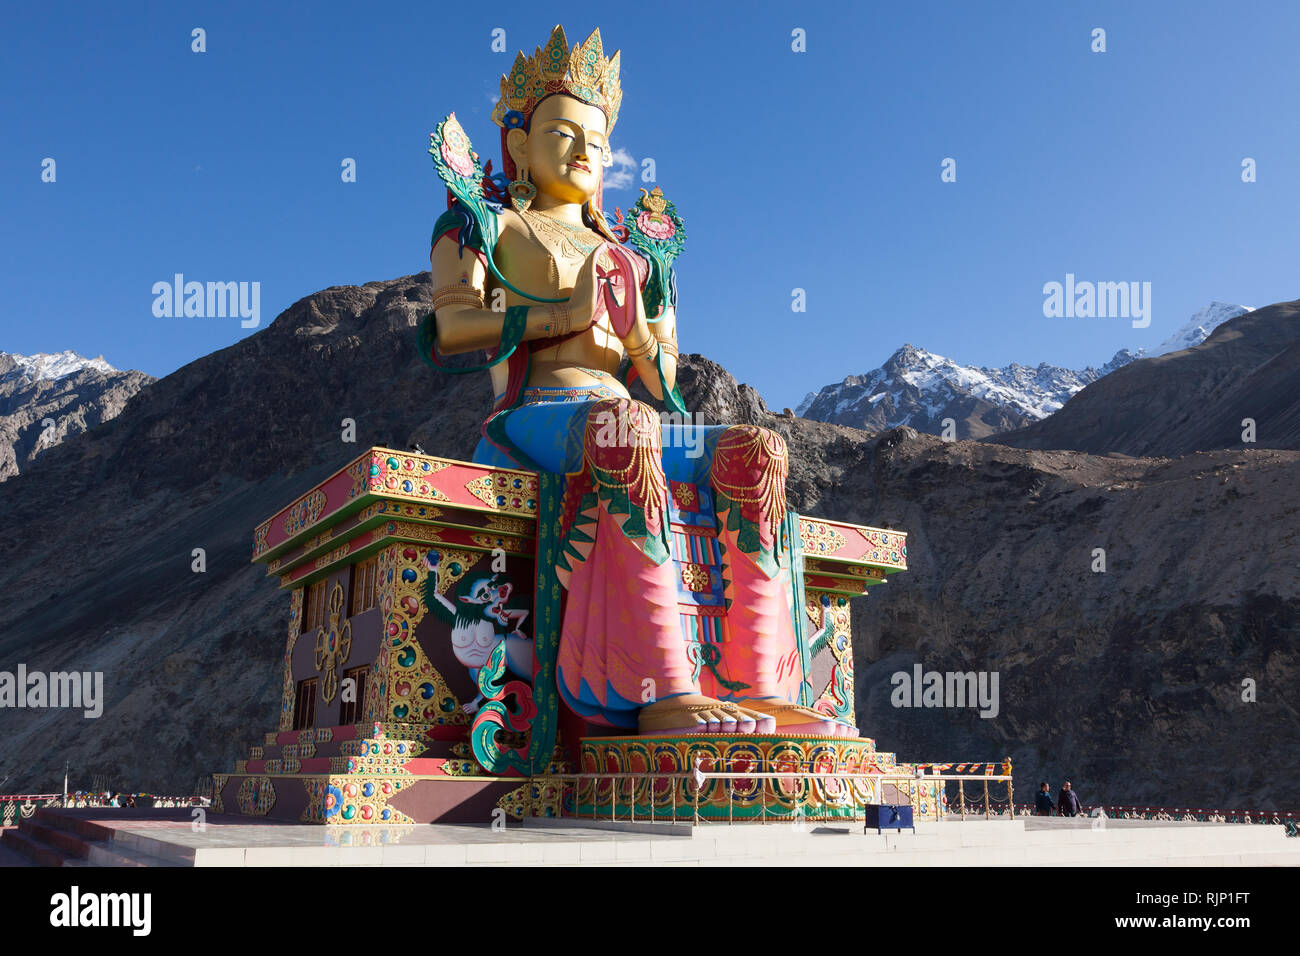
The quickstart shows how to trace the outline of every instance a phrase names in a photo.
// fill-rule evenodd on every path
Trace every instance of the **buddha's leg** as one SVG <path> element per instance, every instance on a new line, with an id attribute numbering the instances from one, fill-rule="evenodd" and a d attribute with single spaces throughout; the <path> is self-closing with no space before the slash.
<path id="1" fill-rule="evenodd" d="M 584 424 L 582 470 L 570 475 L 565 500 L 565 544 L 557 573 L 569 593 L 562 626 L 557 672 L 561 693 L 571 708 L 592 720 L 623 728 L 637 727 L 643 732 L 752 732 L 770 724 L 765 715 L 700 695 L 679 626 L 675 566 L 670 557 L 667 518 L 667 484 L 662 470 L 659 422 L 654 410 L 630 399 L 604 399 L 591 405 Z"/>
<path id="2" fill-rule="evenodd" d="M 710 470 L 710 483 L 716 495 L 719 533 L 730 601 L 727 617 L 729 640 L 719 646 L 720 658 L 712 675 L 700 677 L 703 690 L 773 715 L 779 731 L 832 735 L 854 735 L 846 724 L 797 703 L 804 675 L 794 627 L 792 601 L 789 542 L 782 540 L 782 524 L 786 515 L 785 481 L 788 469 L 786 443 L 777 433 L 755 426 L 729 426 L 717 440 Z"/>

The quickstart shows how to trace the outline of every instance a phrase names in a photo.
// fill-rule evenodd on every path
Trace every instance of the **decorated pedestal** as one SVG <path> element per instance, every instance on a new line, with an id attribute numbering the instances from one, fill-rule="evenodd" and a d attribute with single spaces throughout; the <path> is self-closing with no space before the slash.
<path id="1" fill-rule="evenodd" d="M 934 819 L 942 792 L 933 780 L 915 779 L 915 765 L 897 763 L 893 754 L 877 752 L 871 739 L 787 735 L 715 735 L 695 734 L 678 736 L 591 737 L 581 740 L 581 771 L 564 788 L 563 814 L 591 818 L 764 822 L 860 819 L 867 804 L 904 803 L 912 805 L 919 817 Z"/>
<path id="2" fill-rule="evenodd" d="M 215 775 L 218 811 L 328 824 L 440 822 L 488 823 L 496 814 L 598 816 L 608 812 L 615 774 L 645 774 L 623 806 L 640 816 L 673 804 L 697 808 L 700 819 L 842 816 L 883 797 L 913 804 L 919 817 L 933 812 L 934 791 L 905 780 L 913 771 L 863 738 L 754 735 L 620 735 L 589 725 L 556 698 L 553 675 L 533 638 L 557 624 L 536 613 L 540 553 L 554 517 L 546 514 L 546 476 L 373 447 L 255 529 L 253 559 L 290 594 L 279 722 L 230 773 Z M 854 721 L 849 599 L 906 567 L 905 534 L 804 517 L 798 531 L 807 705 L 848 722 Z M 719 558 L 708 548 L 707 489 L 673 481 L 670 521 L 680 579 L 680 612 L 705 640 L 718 621 Z M 789 778 L 707 780 L 708 773 L 790 773 Z M 817 779 L 815 774 L 899 774 L 895 780 Z M 707 782 L 667 778 L 700 770 Z"/>

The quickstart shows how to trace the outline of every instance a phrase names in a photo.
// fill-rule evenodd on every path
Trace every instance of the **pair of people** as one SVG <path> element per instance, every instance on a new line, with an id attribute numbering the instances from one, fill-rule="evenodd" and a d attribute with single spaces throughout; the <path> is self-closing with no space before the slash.
<path id="1" fill-rule="evenodd" d="M 1040 783 L 1040 790 L 1036 796 L 1035 809 L 1035 815 L 1052 816 L 1054 811 L 1059 815 L 1072 817 L 1082 813 L 1083 809 L 1077 794 L 1072 788 L 1070 781 L 1065 781 L 1054 806 L 1050 791 L 1049 783 L 1045 782 Z"/>

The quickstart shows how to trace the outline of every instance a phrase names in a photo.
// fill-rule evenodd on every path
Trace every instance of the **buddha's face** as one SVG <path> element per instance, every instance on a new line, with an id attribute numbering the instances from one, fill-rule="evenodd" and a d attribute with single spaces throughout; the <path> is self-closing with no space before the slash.
<path id="1" fill-rule="evenodd" d="M 566 203 L 584 203 L 593 198 L 599 189 L 603 166 L 608 163 L 607 120 L 601 109 L 566 95 L 554 95 L 542 102 L 533 113 L 527 134 L 515 129 L 507 136 L 507 145 L 517 166 L 526 166 L 529 177 L 540 192 Z"/>

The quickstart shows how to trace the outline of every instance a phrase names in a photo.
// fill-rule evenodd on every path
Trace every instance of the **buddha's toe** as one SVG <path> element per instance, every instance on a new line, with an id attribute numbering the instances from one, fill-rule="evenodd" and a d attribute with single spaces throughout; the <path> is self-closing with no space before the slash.
<path id="1" fill-rule="evenodd" d="M 768 732 L 821 736 L 842 736 L 837 729 L 838 722 L 821 712 L 776 698 L 764 698 L 744 701 L 744 707 L 766 715 L 772 727 Z"/>
<path id="2" fill-rule="evenodd" d="M 708 718 L 707 731 L 710 733 L 719 733 L 734 732 L 735 722 L 734 718 L 724 710 L 720 709 L 715 709 L 707 712 Z"/>
<path id="3" fill-rule="evenodd" d="M 706 697 L 694 696 L 662 700 L 643 709 L 638 719 L 639 731 L 644 734 L 726 734 L 775 733 L 777 722 L 774 717 L 760 709 L 754 709 Z"/>

